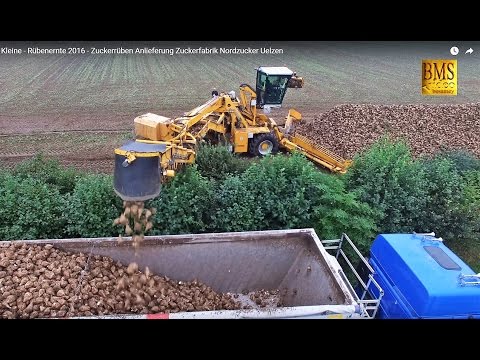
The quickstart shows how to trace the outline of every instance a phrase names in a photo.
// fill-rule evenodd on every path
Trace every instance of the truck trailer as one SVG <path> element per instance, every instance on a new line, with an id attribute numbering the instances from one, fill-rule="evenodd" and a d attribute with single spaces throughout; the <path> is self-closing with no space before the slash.
<path id="1" fill-rule="evenodd" d="M 234 295 L 241 300 L 249 291 L 275 290 L 277 306 L 254 307 L 238 310 L 193 311 L 146 314 L 131 313 L 93 316 L 97 318 L 193 319 L 316 318 L 336 319 L 340 318 L 379 319 L 431 318 L 450 319 L 480 317 L 480 277 L 433 234 L 379 234 L 374 241 L 368 256 L 364 257 L 346 234 L 337 239 L 321 240 L 312 228 L 302 229 L 157 236 L 146 236 L 140 247 L 135 250 L 130 240 L 119 243 L 117 238 L 52 239 L 44 240 L 28 240 L 24 243 L 40 245 L 50 244 L 61 250 L 86 254 L 107 256 L 125 265 L 136 262 L 142 272 L 148 267 L 152 273 L 166 276 L 177 281 L 190 281 L 197 279 L 207 284 L 215 291 Z M 10 242 L 5 241 L 0 246 L 8 246 Z"/>

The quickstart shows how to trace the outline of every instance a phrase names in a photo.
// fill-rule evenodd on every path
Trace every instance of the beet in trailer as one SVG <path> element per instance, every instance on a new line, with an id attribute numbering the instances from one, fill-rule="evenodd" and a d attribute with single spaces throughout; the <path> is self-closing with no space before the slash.
<path id="1" fill-rule="evenodd" d="M 361 261 L 369 267 L 368 263 L 344 233 L 341 239 L 321 241 L 313 229 L 284 230 L 160 236 L 146 236 L 136 255 L 131 240 L 118 243 L 117 238 L 101 238 L 34 240 L 24 242 L 38 245 L 49 244 L 62 250 L 87 254 L 107 256 L 126 265 L 135 261 L 143 272 L 147 266 L 152 273 L 167 276 L 178 281 L 190 281 L 197 279 L 209 285 L 217 292 L 237 294 L 265 289 L 277 290 L 282 307 L 271 307 L 236 310 L 225 310 L 182 312 L 166 314 L 119 314 L 93 317 L 98 318 L 147 318 L 152 319 L 171 318 L 207 318 L 211 319 L 230 318 L 370 318 L 375 316 L 381 298 L 369 300 L 360 300 L 335 257 L 345 257 L 354 275 L 358 259 L 354 262 L 350 261 L 341 248 L 347 244 L 353 247 L 351 253 L 359 256 Z M 371 276 L 366 284 L 360 280 L 360 284 L 364 289 L 377 285 Z M 379 287 L 380 295 L 384 292 Z"/>

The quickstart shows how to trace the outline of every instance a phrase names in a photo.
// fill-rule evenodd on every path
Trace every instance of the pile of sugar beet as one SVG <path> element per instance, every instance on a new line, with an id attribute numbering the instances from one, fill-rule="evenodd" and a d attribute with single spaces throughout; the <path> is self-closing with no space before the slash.
<path id="1" fill-rule="evenodd" d="M 351 159 L 358 153 L 366 149 L 383 136 L 387 136 L 393 140 L 405 140 L 410 147 L 414 156 L 431 155 L 443 150 L 468 150 L 480 157 L 480 102 L 469 104 L 414 104 L 392 105 L 356 104 L 345 104 L 336 106 L 330 110 L 305 121 L 297 127 L 297 132 L 343 157 Z"/>
<path id="2" fill-rule="evenodd" d="M 67 252 L 56 248 L 51 244 L 39 245 L 17 241 L 9 243 L 0 243 L 0 318 L 56 318 L 122 314 L 147 314 L 198 311 L 246 309 L 253 307 L 236 300 L 238 295 L 217 293 L 212 288 L 196 279 L 188 282 L 178 281 L 156 274 L 152 274 L 148 268 L 141 272 L 135 262 L 126 266 L 108 257 L 90 254 Z M 132 249 L 137 249 L 143 241 L 145 228 L 151 226 L 148 221 L 153 209 L 145 209 L 142 203 L 124 203 L 125 211 L 114 223 L 125 225 L 128 233 L 132 235 Z M 251 299 L 261 308 L 269 305 L 253 292 Z"/>

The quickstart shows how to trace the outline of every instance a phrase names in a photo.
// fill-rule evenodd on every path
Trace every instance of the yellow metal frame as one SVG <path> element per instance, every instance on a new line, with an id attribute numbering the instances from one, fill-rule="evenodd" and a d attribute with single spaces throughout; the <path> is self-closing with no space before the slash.
<path id="1" fill-rule="evenodd" d="M 206 136 L 210 131 L 224 136 L 228 133 L 232 134 L 230 138 L 235 152 L 243 153 L 248 151 L 248 142 L 256 135 L 262 133 L 273 133 L 276 137 L 280 146 L 289 151 L 299 151 L 316 163 L 334 172 L 345 173 L 351 165 L 352 161 L 344 159 L 325 148 L 317 145 L 301 135 L 295 135 L 295 124 L 302 120 L 301 114 L 294 109 L 289 109 L 284 128 L 279 128 L 275 121 L 264 114 L 257 112 L 256 103 L 257 98 L 254 89 L 247 85 L 241 85 L 238 98 L 233 98 L 225 93 L 211 99 L 174 120 L 168 124 L 168 136 L 161 141 L 149 140 L 136 140 L 143 143 L 158 144 L 163 144 L 167 147 L 164 153 L 134 153 L 116 149 L 115 153 L 126 156 L 128 161 L 134 161 L 134 157 L 143 157 L 160 156 L 162 169 L 177 169 L 177 164 L 194 163 L 196 154 L 195 150 L 197 143 Z M 241 135 L 245 134 L 245 138 Z"/>
<path id="2" fill-rule="evenodd" d="M 190 164 L 194 163 L 196 154 L 194 150 L 179 146 L 175 144 L 164 142 L 148 140 L 135 140 L 139 142 L 153 144 L 163 144 L 167 145 L 164 152 L 140 152 L 115 149 L 113 153 L 120 155 L 125 156 L 128 163 L 132 163 L 136 158 L 149 157 L 160 157 L 160 165 L 166 176 L 174 176 L 174 173 L 169 170 L 176 170 L 180 164 Z"/>
<path id="3" fill-rule="evenodd" d="M 127 157 L 131 156 L 140 157 L 155 157 L 160 156 L 161 153 L 159 152 L 139 152 L 123 150 L 119 149 L 115 149 L 114 152 L 115 154 L 120 155 Z"/>

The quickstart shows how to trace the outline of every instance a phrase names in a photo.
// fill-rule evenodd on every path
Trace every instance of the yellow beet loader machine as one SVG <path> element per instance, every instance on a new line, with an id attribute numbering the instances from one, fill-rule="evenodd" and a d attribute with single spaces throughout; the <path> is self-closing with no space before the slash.
<path id="1" fill-rule="evenodd" d="M 279 126 L 273 119 L 267 116 L 273 108 L 281 107 L 287 88 L 303 88 L 303 78 L 299 77 L 286 67 L 262 67 L 257 68 L 256 89 L 246 84 L 241 85 L 238 95 L 233 91 L 217 94 L 213 93 L 211 99 L 180 117 L 173 119 L 149 113 L 134 118 L 136 138 L 115 149 L 114 190 L 121 198 L 128 201 L 143 201 L 158 196 L 164 177 L 175 176 L 175 171 L 180 165 L 194 163 L 196 154 L 196 145 L 205 140 L 215 144 L 226 144 L 234 153 L 247 153 L 254 156 L 263 156 L 276 153 L 280 150 L 298 151 L 316 163 L 334 172 L 345 173 L 352 161 L 346 160 L 326 149 L 314 144 L 302 135 L 295 135 L 295 125 L 302 120 L 301 113 L 290 108 L 283 127 Z"/>

